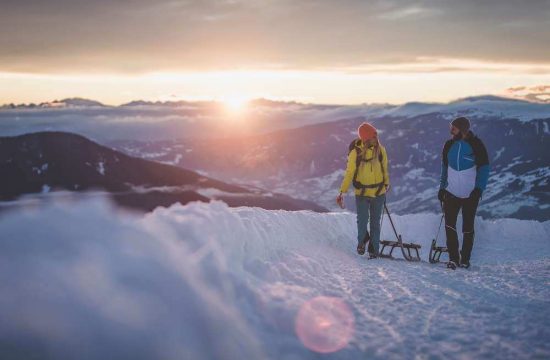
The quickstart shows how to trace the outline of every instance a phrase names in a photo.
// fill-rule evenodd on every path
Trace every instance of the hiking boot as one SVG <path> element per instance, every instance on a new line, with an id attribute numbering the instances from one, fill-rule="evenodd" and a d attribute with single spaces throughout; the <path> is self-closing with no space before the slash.
<path id="1" fill-rule="evenodd" d="M 371 259 L 376 259 L 378 256 L 378 254 L 371 252 L 369 252 L 368 257 L 369 261 Z"/>
<path id="2" fill-rule="evenodd" d="M 449 269 L 456 270 L 457 265 L 456 264 L 455 262 L 451 261 L 450 260 L 447 264 L 447 268 Z"/>
<path id="3" fill-rule="evenodd" d="M 366 247 L 366 243 L 363 242 L 363 243 L 358 244 L 357 249 L 357 253 L 360 255 L 364 255 L 365 253 Z"/>
<path id="4" fill-rule="evenodd" d="M 470 263 L 469 261 L 465 261 L 461 260 L 461 263 L 459 265 L 460 268 L 468 269 L 470 267 Z"/>

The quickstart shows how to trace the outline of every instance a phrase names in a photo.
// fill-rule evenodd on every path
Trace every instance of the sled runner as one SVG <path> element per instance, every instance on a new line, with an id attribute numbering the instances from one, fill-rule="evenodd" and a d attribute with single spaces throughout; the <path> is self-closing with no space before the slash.
<path id="1" fill-rule="evenodd" d="M 441 219 L 438 231 L 436 236 L 432 241 L 430 250 L 429 255 L 429 262 L 433 264 L 436 263 L 440 262 L 440 258 L 443 252 L 444 253 L 448 253 L 448 251 L 447 247 L 443 246 L 437 246 L 437 241 L 443 221 L 444 217 L 444 213 L 441 218 Z"/>
<path id="2" fill-rule="evenodd" d="M 447 247 L 441 246 L 436 246 L 436 240 L 434 239 L 433 238 L 429 255 L 429 262 L 432 263 L 436 263 L 440 262 L 440 258 L 442 254 L 448 252 Z"/>
<path id="3" fill-rule="evenodd" d="M 393 252 L 396 248 L 400 248 L 404 259 L 408 261 L 420 261 L 419 249 L 421 248 L 421 245 L 412 243 L 404 243 L 400 234 L 398 234 L 395 227 L 389 211 L 387 207 L 386 203 L 384 203 L 384 208 L 390 221 L 393 230 L 396 237 L 397 241 L 383 240 L 380 241 L 381 248 L 379 256 L 383 258 L 393 258 Z M 384 253 L 385 248 L 389 248 L 389 253 Z"/>

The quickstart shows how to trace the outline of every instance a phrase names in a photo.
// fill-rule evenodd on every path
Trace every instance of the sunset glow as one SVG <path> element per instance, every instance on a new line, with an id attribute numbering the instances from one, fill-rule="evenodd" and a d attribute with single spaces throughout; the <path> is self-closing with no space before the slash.
<path id="1" fill-rule="evenodd" d="M 427 2 L 421 6 L 412 1 L 396 2 L 392 1 L 306 2 L 213 1 L 101 2 L 88 2 L 81 6 L 67 0 L 57 0 L 51 4 L 36 0 L 9 3 L 0 15 L 0 63 L 0 103 L 37 103 L 72 97 L 90 98 L 112 106 L 136 100 L 161 101 L 168 99 L 223 101 L 229 111 L 242 112 L 246 108 L 244 99 L 264 98 L 307 103 L 340 104 L 427 102 L 448 102 L 462 97 L 488 94 L 504 96 L 509 88 L 544 86 L 550 83 L 550 60 L 547 49 L 548 9 L 543 2 L 506 2 L 506 6 L 497 7 L 456 1 Z M 60 26 L 38 26 L 35 14 L 39 14 L 44 24 L 54 23 Z"/>
<path id="2" fill-rule="evenodd" d="M 227 110 L 231 113 L 239 114 L 243 113 L 246 109 L 248 101 L 249 101 L 246 97 L 242 96 L 229 96 L 222 99 L 222 100 Z"/>
<path id="3" fill-rule="evenodd" d="M 452 69 L 443 69 L 439 63 L 415 65 L 389 66 L 332 70 L 253 70 L 135 74 L 68 74 L 0 73 L 0 98 L 3 103 L 37 103 L 72 97 L 80 97 L 94 99 L 109 105 L 117 105 L 139 99 L 154 101 L 179 100 L 216 100 L 226 104 L 228 110 L 242 112 L 248 100 L 258 98 L 309 103 L 344 104 L 379 103 L 390 103 L 397 104 L 412 101 L 447 102 L 462 97 L 485 94 L 506 95 L 506 90 L 512 87 L 523 86 L 531 87 L 550 83 L 550 72 L 547 66 L 527 64 L 507 67 L 503 64 L 475 63 Z"/>

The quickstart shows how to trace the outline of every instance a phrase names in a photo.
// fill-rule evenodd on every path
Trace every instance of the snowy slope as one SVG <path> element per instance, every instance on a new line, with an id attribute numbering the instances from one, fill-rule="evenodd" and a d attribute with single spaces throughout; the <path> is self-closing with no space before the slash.
<path id="1" fill-rule="evenodd" d="M 253 208 L 230 208 L 221 202 L 181 205 L 158 209 L 142 218 L 116 211 L 101 200 L 71 201 L 35 206 L 24 211 L 4 213 L 0 219 L 0 358 L 75 358 L 190 359 L 314 359 L 480 358 L 513 359 L 550 357 L 550 286 L 550 222 L 512 220 L 480 221 L 477 225 L 472 269 L 451 271 L 432 264 L 385 260 L 368 260 L 355 254 L 355 216 L 350 213 L 327 213 L 270 211 Z M 426 259 L 426 248 L 440 222 L 436 215 L 420 214 L 394 217 L 406 241 L 419 241 L 423 246 L 422 258 Z M 390 235 L 386 220 L 382 233 Z"/>
<path id="2" fill-rule="evenodd" d="M 492 117 L 499 119 L 516 119 L 525 122 L 535 119 L 541 119 L 548 118 L 550 111 L 548 104 L 531 102 L 494 96 L 477 96 L 460 99 L 446 104 L 442 103 L 409 103 L 402 105 L 380 110 L 372 114 L 379 117 L 383 116 L 398 117 L 412 117 L 436 113 L 443 114 L 447 119 L 451 120 L 458 116 L 466 116 L 472 119 Z"/>

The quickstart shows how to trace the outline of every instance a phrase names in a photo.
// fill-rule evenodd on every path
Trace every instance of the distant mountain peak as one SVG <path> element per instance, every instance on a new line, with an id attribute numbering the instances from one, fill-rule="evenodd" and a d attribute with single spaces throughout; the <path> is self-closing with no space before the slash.
<path id="1" fill-rule="evenodd" d="M 527 102 L 527 101 L 520 99 L 505 97 L 493 95 L 482 95 L 478 96 L 473 96 L 462 98 L 460 98 L 454 101 L 450 102 L 450 104 L 460 103 L 471 102 L 485 101 L 506 102 L 516 102 L 523 103 Z"/>
<path id="2" fill-rule="evenodd" d="M 26 103 L 19 104 L 15 104 L 11 103 L 0 106 L 0 109 L 24 109 L 47 108 L 53 108 L 90 107 L 103 107 L 107 106 L 100 102 L 93 100 L 77 97 L 70 98 L 66 98 L 61 100 L 56 100 L 48 102 L 44 102 L 37 104 L 33 103 L 25 104 Z"/>
<path id="3" fill-rule="evenodd" d="M 59 101 L 59 103 L 62 103 L 68 106 L 76 106 L 80 107 L 93 106 L 97 106 L 104 107 L 105 105 L 98 101 L 82 98 L 78 97 L 74 97 L 72 98 L 66 98 Z"/>
<path id="4" fill-rule="evenodd" d="M 264 98 L 257 98 L 255 99 L 250 100 L 250 103 L 254 105 L 267 106 L 273 107 L 291 105 L 304 105 L 296 101 L 289 101 L 275 100 Z"/>
<path id="5" fill-rule="evenodd" d="M 149 106 L 172 107 L 177 107 L 196 104 L 203 103 L 206 101 L 189 101 L 185 100 L 169 101 L 155 101 L 139 100 L 135 100 L 130 102 L 126 103 L 120 105 L 120 107 L 124 107 L 145 106 Z"/>

